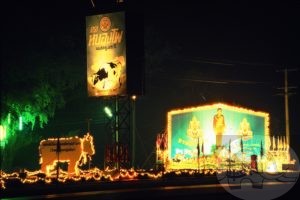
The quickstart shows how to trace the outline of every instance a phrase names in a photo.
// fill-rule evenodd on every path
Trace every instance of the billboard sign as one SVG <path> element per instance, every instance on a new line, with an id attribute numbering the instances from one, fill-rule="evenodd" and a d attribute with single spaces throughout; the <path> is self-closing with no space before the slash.
<path id="1" fill-rule="evenodd" d="M 125 12 L 115 12 L 111 13 L 88 16 L 86 18 L 86 36 L 87 58 L 87 82 L 88 96 L 95 97 L 104 96 L 125 95 L 127 91 L 126 84 L 126 49 Z"/>
<path id="2" fill-rule="evenodd" d="M 260 155 L 262 145 L 264 149 L 269 145 L 269 114 L 262 112 L 258 112 L 251 110 L 219 103 L 216 104 L 196 107 L 183 109 L 173 110 L 169 112 L 167 117 L 168 123 L 168 159 L 172 169 L 172 163 L 176 163 L 194 160 L 200 155 L 198 154 L 207 156 L 214 155 L 221 150 L 225 148 L 233 153 L 237 153 L 242 151 L 249 157 L 254 154 Z"/>

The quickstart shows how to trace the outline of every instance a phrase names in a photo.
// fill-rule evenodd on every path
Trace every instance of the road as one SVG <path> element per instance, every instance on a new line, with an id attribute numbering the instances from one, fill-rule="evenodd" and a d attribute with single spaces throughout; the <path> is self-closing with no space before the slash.
<path id="1" fill-rule="evenodd" d="M 52 187 L 48 186 L 43 187 L 39 186 L 31 186 L 27 188 L 22 188 L 11 191 L 4 194 L 5 199 L 15 200 L 32 199 L 151 199 L 155 200 L 164 199 L 162 200 L 191 199 L 195 200 L 198 199 L 204 200 L 209 199 L 209 200 L 218 199 L 240 199 L 228 192 L 217 182 L 215 177 L 203 177 L 201 178 L 179 178 L 163 180 L 138 180 L 101 183 L 88 183 L 64 184 L 52 185 Z M 292 198 L 292 193 L 296 190 L 297 186 L 291 188 L 293 189 L 279 198 L 280 199 Z M 278 185 L 286 183 L 276 183 L 276 187 L 269 187 L 266 192 L 273 193 L 278 189 Z M 253 193 L 253 190 L 245 186 L 241 192 L 246 192 Z M 256 200 L 265 198 L 262 194 L 261 198 L 257 198 Z"/>
<path id="2" fill-rule="evenodd" d="M 11 199 L 17 200 L 22 199 L 162 199 L 166 200 L 171 199 L 194 199 L 197 197 L 203 199 L 238 199 L 235 198 L 224 190 L 221 185 L 217 184 L 206 184 L 202 185 L 166 186 L 162 186 L 146 188 L 132 188 L 116 189 L 102 190 L 82 192 L 76 192 L 56 194 L 35 195 L 31 196 L 8 198 Z"/>

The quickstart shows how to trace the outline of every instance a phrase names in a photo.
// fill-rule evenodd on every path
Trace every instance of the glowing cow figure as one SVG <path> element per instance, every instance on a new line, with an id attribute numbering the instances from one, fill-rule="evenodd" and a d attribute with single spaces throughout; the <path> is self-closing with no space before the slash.
<path id="1" fill-rule="evenodd" d="M 94 155 L 95 153 L 93 141 L 93 137 L 88 133 L 82 138 L 77 137 L 63 138 L 51 138 L 46 140 L 42 140 L 39 147 L 40 157 L 41 171 L 45 173 L 48 177 L 50 174 L 50 170 L 53 169 L 57 162 L 68 162 L 68 174 L 75 173 L 79 176 L 79 167 L 80 161 L 83 161 L 84 165 L 87 161 L 88 156 Z"/>
<path id="2" fill-rule="evenodd" d="M 100 67 L 92 76 L 92 80 L 93 86 L 97 87 L 100 90 L 104 90 L 117 89 L 121 88 L 121 87 L 124 82 L 124 68 L 125 64 L 124 57 L 120 56 L 109 62 L 103 63 Z"/>

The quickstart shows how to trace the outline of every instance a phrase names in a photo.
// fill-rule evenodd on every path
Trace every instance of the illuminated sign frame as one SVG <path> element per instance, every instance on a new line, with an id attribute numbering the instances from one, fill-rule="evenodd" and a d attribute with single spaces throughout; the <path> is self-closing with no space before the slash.
<path id="1" fill-rule="evenodd" d="M 96 15 L 86 16 L 86 37 L 87 59 L 87 84 L 88 96 L 93 97 L 108 96 L 123 95 L 127 95 L 127 72 L 126 49 L 125 11 L 121 11 L 119 12 L 115 12 Z"/>
<path id="2" fill-rule="evenodd" d="M 172 119 L 174 115 L 178 115 L 188 113 L 205 111 L 214 109 L 217 110 L 218 108 L 222 108 L 222 109 L 243 114 L 247 114 L 256 117 L 262 117 L 264 122 L 263 124 L 264 126 L 264 137 L 263 135 L 264 140 L 264 144 L 263 148 L 267 150 L 270 146 L 270 135 L 269 126 L 270 122 L 269 118 L 269 114 L 265 112 L 256 111 L 244 108 L 229 105 L 221 103 L 216 103 L 214 104 L 187 108 L 172 110 L 167 113 L 167 127 L 168 139 L 167 166 L 165 166 L 169 169 L 177 169 L 179 168 L 175 166 L 177 165 L 173 165 L 172 150 Z M 191 119 L 190 123 L 194 123 L 192 121 Z M 202 144 L 200 142 L 200 148 Z"/>

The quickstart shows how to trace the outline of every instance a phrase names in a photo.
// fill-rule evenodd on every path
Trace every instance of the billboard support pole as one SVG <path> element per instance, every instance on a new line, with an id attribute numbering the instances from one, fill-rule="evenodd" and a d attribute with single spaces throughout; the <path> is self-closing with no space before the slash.
<path id="1" fill-rule="evenodd" d="M 116 95 L 115 102 L 115 134 L 116 150 L 117 156 L 116 167 L 118 171 L 119 169 L 119 118 L 118 114 L 119 116 L 118 107 L 118 95 Z"/>
<path id="2" fill-rule="evenodd" d="M 135 109 L 135 105 L 136 97 L 135 95 L 131 97 L 132 101 L 132 168 L 135 168 L 135 151 L 136 147 L 134 146 L 136 146 L 135 142 L 136 144 L 136 128 Z"/>

